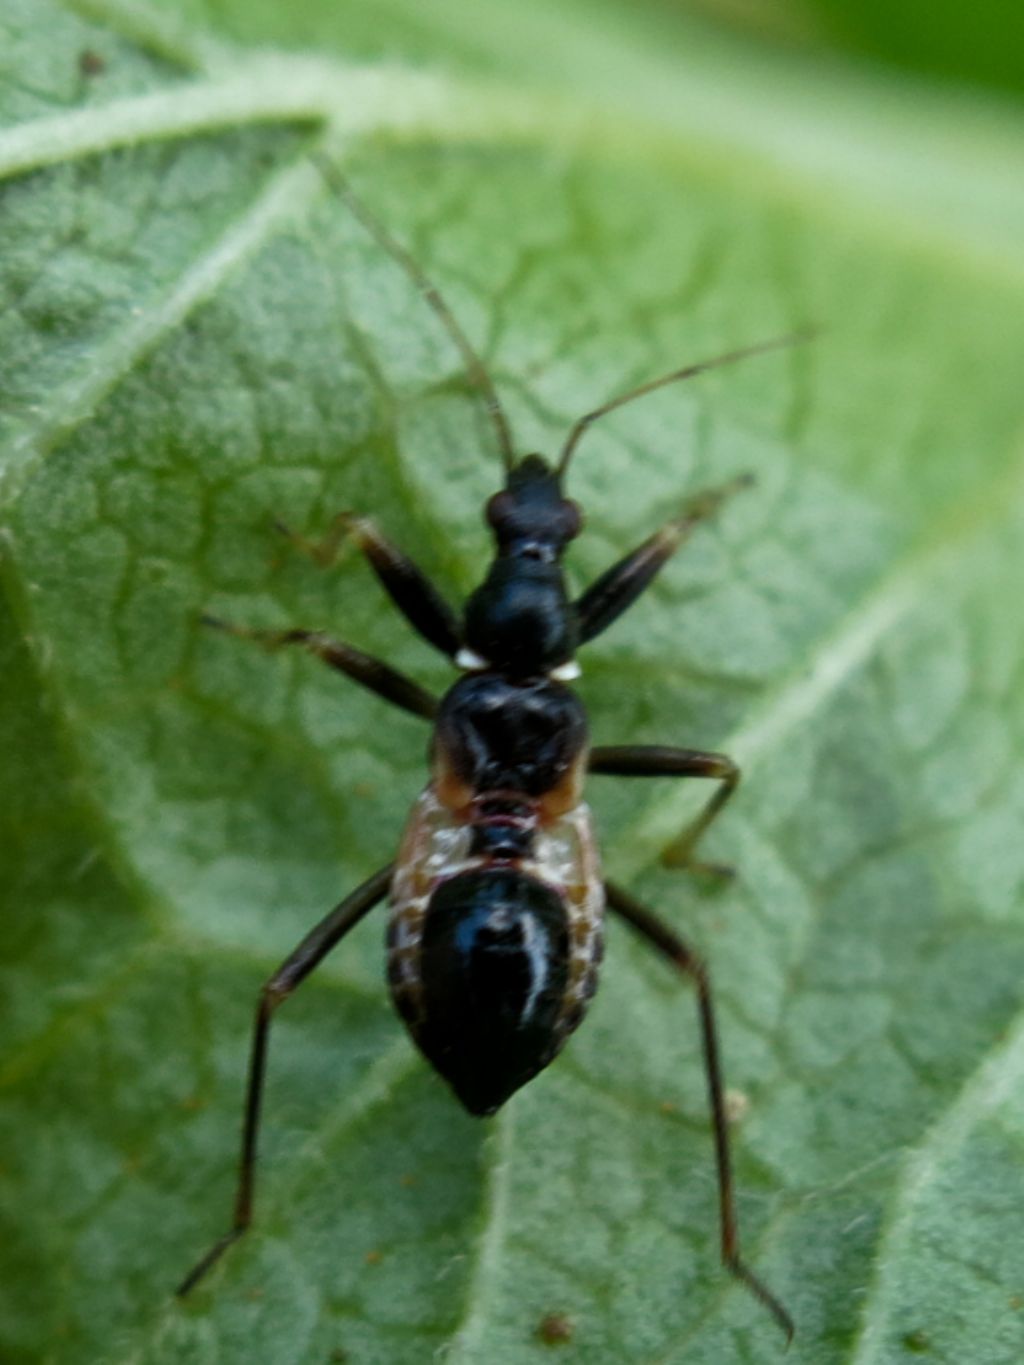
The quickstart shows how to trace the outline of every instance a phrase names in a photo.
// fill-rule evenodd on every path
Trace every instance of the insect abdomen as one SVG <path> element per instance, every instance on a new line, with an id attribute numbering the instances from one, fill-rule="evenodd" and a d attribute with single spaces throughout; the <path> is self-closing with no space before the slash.
<path id="1" fill-rule="evenodd" d="M 437 1071 L 448 1081 L 463 1104 L 474 1114 L 492 1114 L 510 1095 L 549 1063 L 566 1033 L 560 1022 L 569 974 L 569 923 L 561 898 L 551 887 L 512 868 L 469 871 L 439 884 L 430 900 L 424 922 L 421 949 L 421 1011 L 409 1025 L 416 1043 Z"/>
<path id="2" fill-rule="evenodd" d="M 465 823 L 441 805 L 433 788 L 427 787 L 410 819 L 392 887 L 392 911 L 388 934 L 388 972 L 393 1000 L 418 1046 L 472 1114 L 490 1114 L 552 1060 L 581 1019 L 596 986 L 602 947 L 603 896 L 585 805 L 546 827 L 533 827 L 526 858 L 473 851 L 487 825 Z"/>

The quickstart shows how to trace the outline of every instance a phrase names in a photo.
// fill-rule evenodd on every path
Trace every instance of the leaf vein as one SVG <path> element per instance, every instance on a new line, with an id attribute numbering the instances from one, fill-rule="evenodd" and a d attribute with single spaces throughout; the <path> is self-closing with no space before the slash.
<path id="1" fill-rule="evenodd" d="M 1017 1094 L 1024 1081 L 1024 1012 L 1019 1013 L 1006 1041 L 985 1056 L 959 1092 L 959 1096 L 925 1134 L 920 1142 L 907 1154 L 902 1181 L 897 1184 L 890 1206 L 890 1214 L 882 1229 L 873 1279 L 865 1301 L 867 1305 L 850 1358 L 851 1365 L 867 1365 L 886 1357 L 885 1343 L 895 1305 L 887 1288 L 890 1269 L 901 1264 L 914 1231 L 915 1218 L 919 1205 L 926 1200 L 932 1180 L 940 1180 L 944 1161 L 967 1140 L 971 1128 Z"/>
<path id="2" fill-rule="evenodd" d="M 92 354 L 87 373 L 76 376 L 58 388 L 33 427 L 19 432 L 7 445 L 7 463 L 0 485 L 9 499 L 48 452 L 94 412 L 99 403 L 141 358 L 219 288 L 227 276 L 255 253 L 279 223 L 288 219 L 319 187 L 314 167 L 300 163 L 279 174 L 255 203 L 177 281 L 152 309 L 135 318 Z"/>

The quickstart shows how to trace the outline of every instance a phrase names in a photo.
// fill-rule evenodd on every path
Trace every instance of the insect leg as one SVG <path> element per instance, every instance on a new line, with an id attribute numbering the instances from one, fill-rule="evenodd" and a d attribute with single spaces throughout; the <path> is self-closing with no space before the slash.
<path id="1" fill-rule="evenodd" d="M 232 1226 L 188 1273 L 176 1290 L 179 1297 L 187 1295 L 224 1253 L 249 1228 L 252 1218 L 256 1153 L 270 1026 L 275 1010 L 302 982 L 337 944 L 386 894 L 393 874 L 393 865 L 389 865 L 370 878 L 337 905 L 302 941 L 262 988 L 256 1013 L 251 1052 L 238 1180 Z"/>
<path id="2" fill-rule="evenodd" d="M 605 883 L 607 904 L 691 980 L 697 992 L 706 1077 L 713 1125 L 718 1181 L 722 1260 L 728 1270 L 750 1290 L 771 1313 L 790 1341 L 794 1336 L 794 1323 L 782 1304 L 748 1267 L 742 1257 L 735 1203 L 730 1143 L 724 1096 L 724 1086 L 713 999 L 707 969 L 701 958 L 680 938 L 627 892 L 611 883 Z"/>
<path id="3" fill-rule="evenodd" d="M 302 629 L 264 630 L 234 625 L 208 614 L 201 617 L 204 624 L 241 638 L 253 639 L 270 650 L 291 644 L 300 645 L 332 667 L 398 707 L 421 717 L 433 719 L 437 710 L 437 700 L 418 684 L 383 662 L 343 642 L 337 641 L 320 632 Z"/>
<path id="4" fill-rule="evenodd" d="M 749 486 L 753 481 L 751 475 L 742 475 L 726 484 L 688 499 L 682 512 L 605 572 L 584 592 L 575 605 L 578 616 L 581 644 L 591 640 L 603 632 L 641 595 L 664 565 L 696 527 L 715 513 L 723 502 L 734 493 Z"/>
<path id="5" fill-rule="evenodd" d="M 350 537 L 365 556 L 377 577 L 395 604 L 415 630 L 430 643 L 450 657 L 454 657 L 461 644 L 461 631 L 457 615 L 428 577 L 406 554 L 384 536 L 370 519 L 346 511 L 336 516 L 323 539 L 317 542 L 308 541 L 280 522 L 276 523 L 277 529 L 322 566 L 327 568 L 333 563 L 344 540 Z"/>
<path id="6" fill-rule="evenodd" d="M 721 784 L 693 821 L 663 854 L 663 862 L 668 866 L 721 876 L 731 874 L 732 869 L 724 865 L 700 861 L 693 856 L 695 846 L 737 788 L 741 775 L 740 769 L 731 758 L 723 754 L 663 746 L 597 746 L 590 751 L 589 771 L 593 773 L 623 776 L 679 776 L 717 779 Z"/>

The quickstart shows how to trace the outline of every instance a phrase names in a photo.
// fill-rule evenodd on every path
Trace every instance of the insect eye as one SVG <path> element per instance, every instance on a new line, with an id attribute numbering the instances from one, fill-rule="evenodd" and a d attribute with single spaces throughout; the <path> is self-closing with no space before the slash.
<path id="1" fill-rule="evenodd" d="M 508 520 L 514 509 L 514 499 L 505 489 L 491 496 L 486 505 L 485 514 L 487 522 L 492 528 L 497 529 Z"/>
<path id="2" fill-rule="evenodd" d="M 566 539 L 572 539 L 578 536 L 583 527 L 584 519 L 582 510 L 577 502 L 571 499 L 565 499 L 562 505 L 563 514 L 565 518 Z"/>

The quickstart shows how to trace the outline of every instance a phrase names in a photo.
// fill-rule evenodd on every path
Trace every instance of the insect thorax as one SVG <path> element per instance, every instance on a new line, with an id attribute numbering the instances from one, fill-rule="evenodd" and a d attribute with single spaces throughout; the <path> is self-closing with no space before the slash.
<path id="1" fill-rule="evenodd" d="M 508 790 L 540 803 L 545 817 L 575 805 L 579 798 L 587 744 L 587 722 L 582 702 L 568 687 L 545 678 L 516 683 L 496 672 L 478 672 L 460 678 L 445 695 L 439 712 L 432 751 L 432 772 L 442 800 L 454 810 L 487 793 Z"/>

